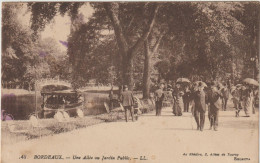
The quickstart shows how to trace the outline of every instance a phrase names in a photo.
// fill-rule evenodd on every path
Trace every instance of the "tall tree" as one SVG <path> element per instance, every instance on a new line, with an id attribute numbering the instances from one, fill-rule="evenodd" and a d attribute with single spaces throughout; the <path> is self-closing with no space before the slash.
<path id="1" fill-rule="evenodd" d="M 35 44 L 31 38 L 32 32 L 29 27 L 24 26 L 21 21 L 17 18 L 22 9 L 23 5 L 22 3 L 3 3 L 2 14 L 2 81 L 22 81 L 24 75 L 26 71 L 26 67 L 27 63 L 31 63 L 35 55 L 37 55 L 35 49 Z"/>
<path id="2" fill-rule="evenodd" d="M 151 67 L 154 65 L 151 65 L 151 60 L 154 55 L 157 51 L 160 44 L 161 40 L 163 36 L 163 34 L 160 34 L 160 35 L 157 39 L 155 38 L 152 39 L 150 43 L 149 43 L 148 39 L 145 40 L 144 45 L 144 57 L 145 55 L 144 63 L 143 80 L 143 98 L 146 99 L 150 97 L 150 90 L 151 78 L 150 80 L 151 74 Z"/>
<path id="3" fill-rule="evenodd" d="M 133 87 L 133 58 L 137 53 L 139 49 L 143 44 L 149 35 L 154 25 L 159 6 L 155 3 L 154 5 L 153 3 L 153 9 L 154 8 L 150 17 L 148 21 L 147 26 L 143 31 L 143 32 L 138 40 L 131 46 L 127 41 L 129 38 L 126 37 L 124 29 L 121 22 L 120 21 L 119 15 L 120 3 L 116 3 L 113 2 L 109 3 L 104 3 L 104 6 L 110 19 L 112 23 L 116 38 L 120 54 L 122 57 L 122 79 L 124 84 L 128 84 L 131 90 Z"/>

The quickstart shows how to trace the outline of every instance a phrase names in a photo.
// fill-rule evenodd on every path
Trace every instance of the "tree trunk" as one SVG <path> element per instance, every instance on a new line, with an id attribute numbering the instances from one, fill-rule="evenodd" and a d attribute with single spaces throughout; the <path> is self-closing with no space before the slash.
<path id="1" fill-rule="evenodd" d="M 256 46 L 255 44 L 256 48 L 256 52 L 255 63 L 255 72 L 256 76 L 255 74 L 255 79 L 259 80 L 259 55 L 260 49 L 259 49 L 260 33 L 260 28 L 259 30 L 260 26 L 260 22 L 259 20 L 256 26 L 256 34 L 257 32 L 256 37 Z M 260 11 L 258 14 L 258 21 L 260 18 Z"/>
<path id="2" fill-rule="evenodd" d="M 144 49 L 145 49 L 144 53 L 145 57 L 144 64 L 143 81 L 143 97 L 144 99 L 148 99 L 150 95 L 150 88 L 151 80 L 150 82 L 151 72 L 151 57 L 154 55 L 158 48 L 161 40 L 164 34 L 165 33 L 162 33 L 157 40 L 155 38 L 151 41 L 152 43 L 155 39 L 156 40 L 153 47 L 150 51 L 150 49 L 148 40 L 147 38 L 144 42 Z"/>
<path id="3" fill-rule="evenodd" d="M 149 48 L 148 41 L 145 41 L 144 46 L 145 51 L 144 52 L 145 57 L 144 64 L 143 81 L 143 99 L 148 99 L 150 94 L 150 76 L 151 74 L 150 69 L 151 65 L 150 60 L 151 56 Z"/>
<path id="4" fill-rule="evenodd" d="M 122 75 L 123 85 L 128 85 L 129 89 L 129 90 L 133 90 L 134 79 L 133 78 L 133 59 L 132 57 L 128 57 L 126 56 L 121 58 L 123 59 L 122 63 L 123 61 L 122 68 Z"/>
<path id="5" fill-rule="evenodd" d="M 114 30 L 120 54 L 122 57 L 122 75 L 123 83 L 124 85 L 128 85 L 129 89 L 132 91 L 134 82 L 133 77 L 133 58 L 137 53 L 139 49 L 147 38 L 151 32 L 152 29 L 155 23 L 155 19 L 158 11 L 159 6 L 157 5 L 154 6 L 154 9 L 152 14 L 148 21 L 147 27 L 144 30 L 142 35 L 131 48 L 129 46 L 126 40 L 126 36 L 124 34 L 123 29 L 120 22 L 119 15 L 119 3 L 108 2 L 104 2 L 104 7 L 112 23 Z"/>

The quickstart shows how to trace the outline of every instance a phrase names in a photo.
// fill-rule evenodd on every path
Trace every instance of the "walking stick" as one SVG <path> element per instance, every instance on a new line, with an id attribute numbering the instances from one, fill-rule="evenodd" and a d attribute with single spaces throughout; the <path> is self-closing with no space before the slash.
<path id="1" fill-rule="evenodd" d="M 191 113 L 191 117 L 190 115 L 191 119 L 191 123 L 192 129 L 193 131 L 193 122 L 192 118 L 193 120 L 194 108 L 192 106 Z"/>

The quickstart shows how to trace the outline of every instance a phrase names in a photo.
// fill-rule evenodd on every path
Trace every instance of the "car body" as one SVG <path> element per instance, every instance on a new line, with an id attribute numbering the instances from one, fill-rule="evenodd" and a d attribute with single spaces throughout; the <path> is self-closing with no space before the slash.
<path id="1" fill-rule="evenodd" d="M 42 109 L 40 113 L 42 118 L 52 118 L 58 112 L 64 113 L 63 114 L 64 116 L 66 112 L 70 117 L 74 117 L 78 116 L 78 112 L 83 109 L 83 100 L 82 100 L 80 92 L 78 92 L 67 87 L 63 87 L 65 88 L 61 90 L 53 89 L 49 90 L 43 89 L 41 92 L 42 100 L 43 102 L 41 106 Z"/>

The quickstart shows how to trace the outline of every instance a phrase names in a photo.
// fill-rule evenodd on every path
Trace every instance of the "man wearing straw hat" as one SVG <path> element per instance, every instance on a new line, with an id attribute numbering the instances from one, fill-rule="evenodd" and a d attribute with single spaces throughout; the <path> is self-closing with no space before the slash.
<path id="1" fill-rule="evenodd" d="M 223 94 L 222 101 L 222 110 L 226 111 L 227 107 L 227 102 L 229 98 L 229 91 L 228 87 L 226 83 L 224 83 L 224 86 L 221 90 L 222 96 Z"/>
<path id="2" fill-rule="evenodd" d="M 236 87 L 235 85 L 233 89 L 231 89 L 231 94 L 233 98 L 232 97 L 233 102 L 236 112 L 236 117 L 239 117 L 239 113 L 241 109 L 242 111 L 241 100 L 240 102 L 241 96 L 241 88 L 238 84 Z"/>
<path id="3" fill-rule="evenodd" d="M 156 111 L 156 116 L 160 116 L 161 114 L 162 106 L 165 95 L 163 91 L 164 86 L 165 85 L 161 83 L 159 89 L 158 88 L 155 92 L 155 97 Z"/>
<path id="4" fill-rule="evenodd" d="M 195 120 L 197 124 L 197 130 L 203 131 L 204 127 L 205 118 L 206 106 L 206 95 L 203 89 L 204 89 L 203 83 L 199 82 L 197 90 L 195 91 L 193 96 L 195 105 L 194 114 Z"/>
<path id="5" fill-rule="evenodd" d="M 125 119 L 127 123 L 128 121 L 128 111 L 129 109 L 132 119 L 133 122 L 134 120 L 134 109 L 133 107 L 134 103 L 134 99 L 133 94 L 130 90 L 129 92 L 127 85 L 124 85 L 123 90 L 125 90 L 121 93 L 120 98 L 120 100 L 125 111 Z"/>
<path id="6" fill-rule="evenodd" d="M 211 88 L 208 94 L 209 111 L 208 115 L 210 122 L 210 131 L 214 126 L 214 130 L 217 131 L 218 123 L 219 111 L 221 108 L 221 103 L 220 98 L 221 100 L 222 95 L 219 89 L 219 87 L 217 87 L 215 83 L 212 83 L 211 86 Z"/>

